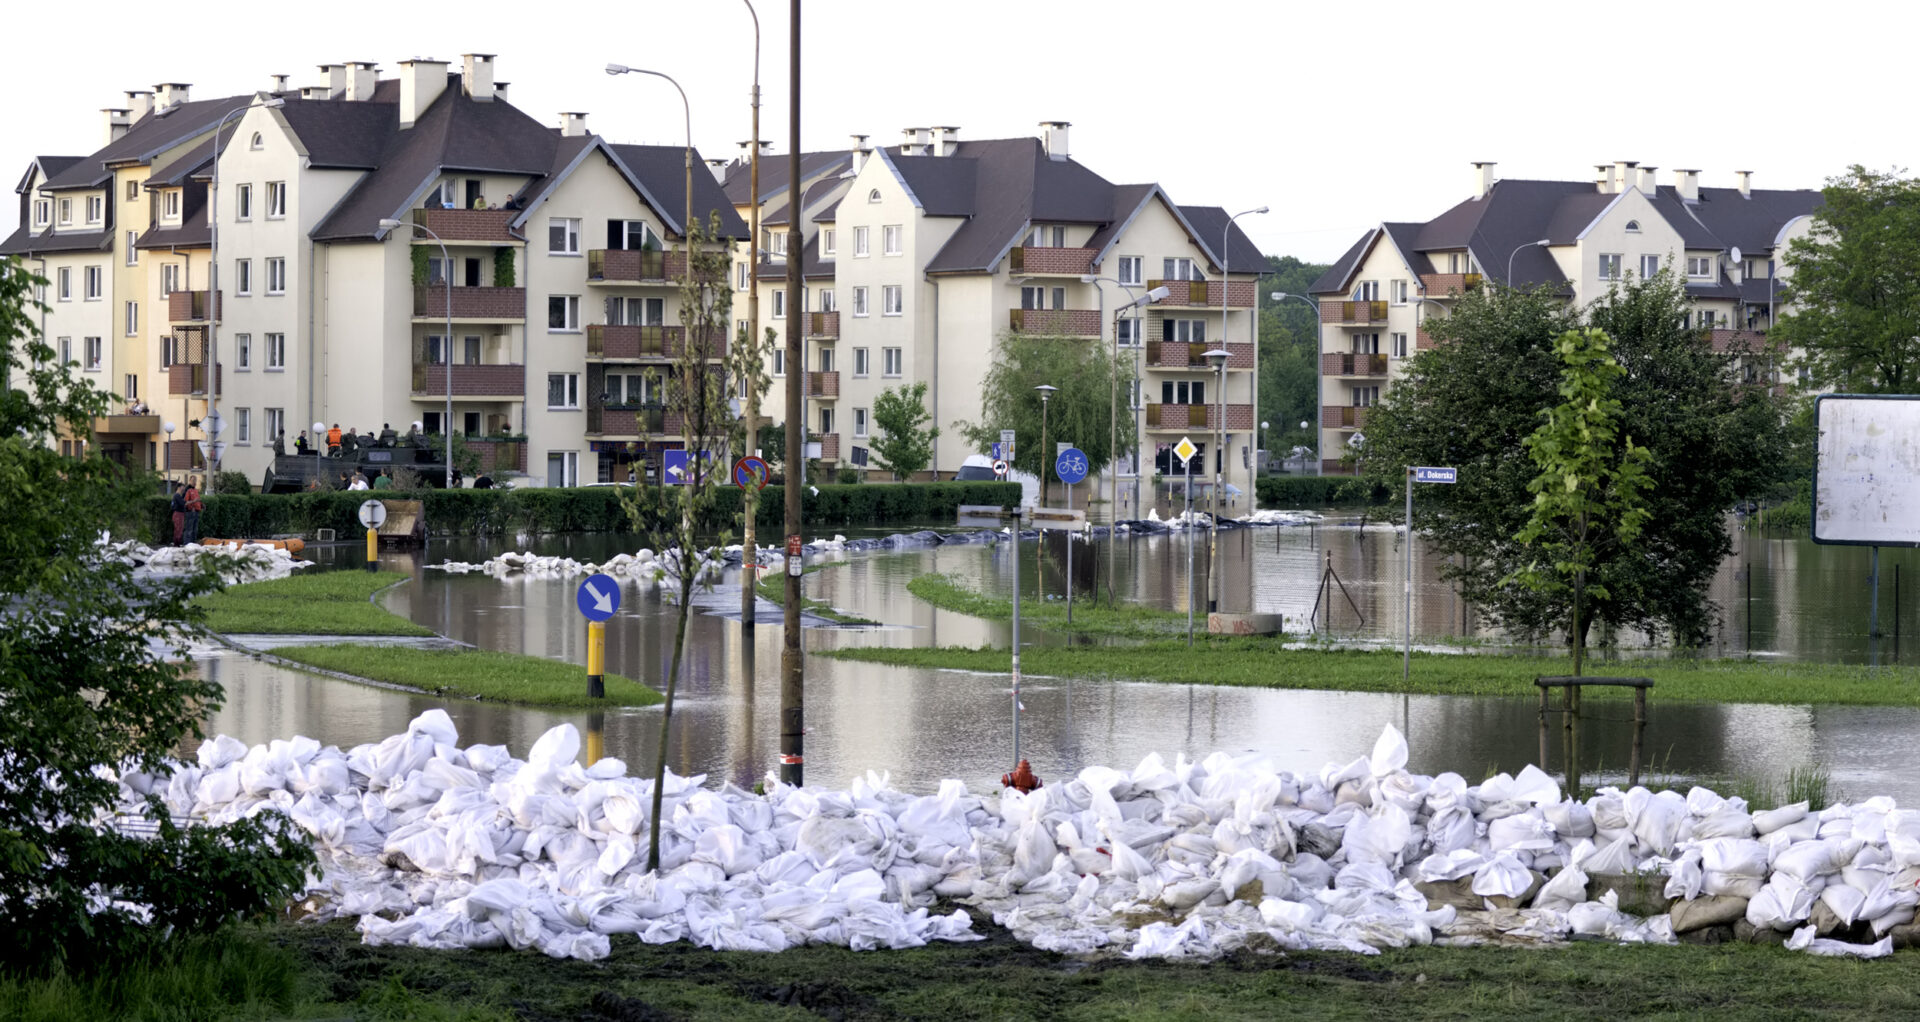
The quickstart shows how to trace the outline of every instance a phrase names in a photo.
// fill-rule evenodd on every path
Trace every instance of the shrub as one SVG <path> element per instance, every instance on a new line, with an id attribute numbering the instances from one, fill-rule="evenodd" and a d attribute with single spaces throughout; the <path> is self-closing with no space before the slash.
<path id="1" fill-rule="evenodd" d="M 1328 506 L 1383 505 L 1392 500 L 1392 491 L 1384 485 L 1375 485 L 1356 477 L 1342 476 L 1263 476 L 1257 481 L 1256 492 L 1259 506 L 1273 508 L 1292 508 Z"/>

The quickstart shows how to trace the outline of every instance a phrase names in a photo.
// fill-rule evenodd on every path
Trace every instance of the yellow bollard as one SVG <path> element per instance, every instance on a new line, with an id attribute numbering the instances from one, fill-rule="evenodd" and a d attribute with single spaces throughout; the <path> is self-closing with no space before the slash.
<path id="1" fill-rule="evenodd" d="M 603 711 L 590 711 L 586 739 L 586 765 L 590 766 L 604 758 L 604 727 L 605 715 Z"/>
<path id="2" fill-rule="evenodd" d="M 588 641 L 587 656 L 588 694 L 590 698 L 604 698 L 604 647 L 605 627 L 604 622 L 593 621 L 588 623 Z"/>
<path id="3" fill-rule="evenodd" d="M 377 564 L 378 534 L 376 529 L 369 528 L 366 535 L 367 553 L 366 561 L 368 571 L 377 571 Z"/>

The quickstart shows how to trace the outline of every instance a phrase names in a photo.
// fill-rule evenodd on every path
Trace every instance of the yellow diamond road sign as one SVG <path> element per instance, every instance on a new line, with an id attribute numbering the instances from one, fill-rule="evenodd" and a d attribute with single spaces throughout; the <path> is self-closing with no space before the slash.
<path id="1" fill-rule="evenodd" d="M 1173 449 L 1183 462 L 1190 460 L 1197 452 L 1197 448 L 1188 437 L 1182 437 L 1178 444 Z"/>

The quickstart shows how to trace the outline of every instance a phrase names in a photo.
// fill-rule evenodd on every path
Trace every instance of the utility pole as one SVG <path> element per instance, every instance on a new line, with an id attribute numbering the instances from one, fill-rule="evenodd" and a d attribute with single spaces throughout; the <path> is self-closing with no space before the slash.
<path id="1" fill-rule="evenodd" d="M 760 163 L 760 31 L 756 11 L 751 2 L 746 2 L 755 26 L 754 76 L 751 96 L 750 215 L 748 286 L 748 350 L 757 350 L 760 340 L 757 268 L 759 261 L 760 217 L 759 167 Z M 757 493 L 743 486 L 744 520 L 742 530 L 741 604 L 742 610 L 743 643 L 750 657 L 756 631 L 758 549 L 756 531 Z M 759 414 L 758 387 L 749 385 L 745 397 L 744 456 L 756 455 L 758 445 L 757 422 Z"/>
<path id="2" fill-rule="evenodd" d="M 799 296 L 803 285 L 801 235 L 801 0 L 790 0 L 789 179 L 789 229 L 787 265 L 786 350 L 786 435 L 784 507 L 787 542 L 781 686 L 781 782 L 797 786 L 803 784 L 804 718 L 804 683 L 800 617 L 801 597 L 801 556 L 799 549 L 802 509 L 800 472 L 804 462 L 805 417 L 803 388 L 804 344 Z"/>

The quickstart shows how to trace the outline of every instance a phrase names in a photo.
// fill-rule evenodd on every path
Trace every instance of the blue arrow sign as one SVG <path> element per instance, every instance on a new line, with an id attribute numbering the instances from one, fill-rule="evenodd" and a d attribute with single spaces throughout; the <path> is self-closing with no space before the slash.
<path id="1" fill-rule="evenodd" d="M 1451 467 L 1414 467 L 1414 481 L 1418 483 L 1434 483 L 1453 484 L 1457 482 L 1457 468 Z"/>
<path id="2" fill-rule="evenodd" d="M 605 574 L 595 574 L 583 580 L 576 594 L 576 602 L 581 613 L 590 621 L 603 622 L 614 616 L 621 603 L 621 590 L 616 580 Z"/>
<path id="3" fill-rule="evenodd" d="M 1077 484 L 1085 478 L 1088 472 L 1088 462 L 1084 453 L 1078 449 L 1070 447 L 1060 453 L 1055 464 L 1056 475 L 1060 480 L 1069 485 Z"/>

